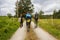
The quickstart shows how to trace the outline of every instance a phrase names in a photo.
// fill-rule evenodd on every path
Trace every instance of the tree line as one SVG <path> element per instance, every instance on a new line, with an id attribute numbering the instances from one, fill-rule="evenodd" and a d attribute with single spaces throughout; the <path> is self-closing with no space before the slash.
<path id="1" fill-rule="evenodd" d="M 56 19 L 58 18 L 59 20 L 60 16 L 60 10 L 56 11 L 55 9 L 53 13 L 53 18 L 57 18 Z"/>
<path id="2" fill-rule="evenodd" d="M 60 10 L 56 11 L 55 9 L 52 14 L 53 15 L 42 15 L 45 13 L 41 10 L 39 13 L 39 18 L 43 18 L 46 19 L 44 18 L 51 19 L 53 18 L 54 19 L 60 19 Z"/>
<path id="3" fill-rule="evenodd" d="M 33 13 L 34 12 L 33 9 L 34 11 L 34 6 L 31 1 L 32 0 L 20 0 L 16 2 L 16 9 L 15 7 L 16 11 L 15 9 L 16 15 L 13 17 L 20 17 L 21 13 L 23 16 L 28 12 Z M 48 19 L 53 19 L 51 18 L 55 19 L 56 17 L 56 19 L 59 18 L 60 18 L 60 10 L 56 11 L 57 10 L 54 10 L 52 15 L 43 15 L 44 13 L 44 11 L 40 10 L 41 11 L 37 14 L 39 14 L 39 18 L 40 18 L 43 19 L 41 18 L 45 19 L 47 18 Z M 9 19 L 11 16 L 11 14 L 8 14 Z"/>

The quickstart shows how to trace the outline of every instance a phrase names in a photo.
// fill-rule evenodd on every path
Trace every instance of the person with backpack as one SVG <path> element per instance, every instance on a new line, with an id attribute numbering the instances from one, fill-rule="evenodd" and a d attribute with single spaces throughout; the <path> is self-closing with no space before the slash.
<path id="1" fill-rule="evenodd" d="M 38 13 L 36 11 L 35 15 L 34 19 L 35 19 L 36 26 L 35 27 L 36 29 L 38 22 Z"/>
<path id="2" fill-rule="evenodd" d="M 21 13 L 20 18 L 20 27 L 24 26 L 23 25 L 23 15 Z"/>
<path id="3" fill-rule="evenodd" d="M 32 16 L 31 15 L 28 11 L 25 16 L 26 20 L 26 24 L 28 29 L 26 30 L 29 32 L 31 21 Z"/>

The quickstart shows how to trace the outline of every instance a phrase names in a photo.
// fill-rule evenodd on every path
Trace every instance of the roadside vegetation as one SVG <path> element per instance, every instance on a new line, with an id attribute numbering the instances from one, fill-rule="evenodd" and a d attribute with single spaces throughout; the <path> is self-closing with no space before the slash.
<path id="1" fill-rule="evenodd" d="M 19 23 L 17 19 L 18 18 L 11 18 L 4 16 L 5 17 L 1 16 L 0 17 L 0 40 L 8 40 L 14 33 L 19 27 Z"/>
<path id="2" fill-rule="evenodd" d="M 39 22 L 39 26 L 43 28 L 43 29 L 51 34 L 59 40 L 60 40 L 60 19 L 40 19 Z"/>

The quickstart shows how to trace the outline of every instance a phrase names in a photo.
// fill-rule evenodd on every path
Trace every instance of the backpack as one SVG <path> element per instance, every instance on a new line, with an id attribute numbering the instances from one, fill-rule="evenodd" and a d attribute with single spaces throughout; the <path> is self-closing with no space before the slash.
<path id="1" fill-rule="evenodd" d="M 26 18 L 31 18 L 31 14 L 27 13 L 26 16 Z"/>

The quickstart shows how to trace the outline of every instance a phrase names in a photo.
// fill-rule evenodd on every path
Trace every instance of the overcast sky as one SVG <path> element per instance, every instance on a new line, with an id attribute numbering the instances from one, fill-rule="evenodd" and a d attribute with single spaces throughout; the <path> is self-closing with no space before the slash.
<path id="1" fill-rule="evenodd" d="M 32 2 L 34 6 L 35 10 L 34 8 L 34 12 L 40 12 L 38 11 L 42 10 L 46 13 L 44 14 L 52 14 L 52 11 L 55 9 L 59 10 L 60 8 L 60 0 L 32 0 Z M 14 10 L 15 12 L 15 6 L 16 0 L 0 0 L 0 15 L 7 15 L 7 13 L 11 13 L 13 16 L 15 14 Z"/>

